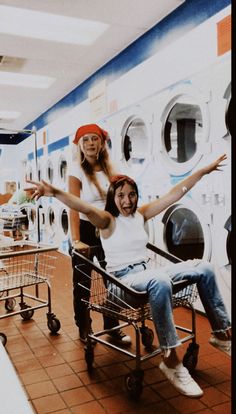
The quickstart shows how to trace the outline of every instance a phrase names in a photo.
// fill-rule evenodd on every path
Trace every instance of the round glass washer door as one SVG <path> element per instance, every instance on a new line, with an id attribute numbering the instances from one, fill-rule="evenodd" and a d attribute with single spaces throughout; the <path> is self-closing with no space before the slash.
<path id="1" fill-rule="evenodd" d="M 62 183 L 66 183 L 67 175 L 67 161 L 63 154 L 59 159 L 59 164 L 58 166 L 59 170 L 58 172 L 59 178 Z"/>
<path id="2" fill-rule="evenodd" d="M 169 252 L 183 260 L 194 259 L 203 259 L 208 260 L 210 259 L 211 251 L 210 235 L 209 226 L 201 220 L 198 214 L 188 207 L 181 205 L 176 205 L 169 208 L 164 215 L 162 220 L 164 224 L 164 240 Z"/>
<path id="3" fill-rule="evenodd" d="M 51 183 L 53 182 L 54 174 L 53 164 L 51 160 L 50 159 L 47 161 L 46 170 L 46 175 L 49 182 Z"/>
<path id="4" fill-rule="evenodd" d="M 56 222 L 55 215 L 54 211 L 52 207 L 49 207 L 47 213 L 48 220 L 48 224 L 50 232 L 54 234 L 56 230 Z"/>
<path id="5" fill-rule="evenodd" d="M 199 102 L 199 100 L 193 96 L 186 94 L 174 96 L 167 105 L 161 117 L 162 125 L 161 137 L 162 145 L 161 151 L 165 161 L 168 165 L 169 172 L 178 175 L 190 170 L 195 166 L 205 151 L 205 143 L 207 142 L 209 134 L 209 116 L 207 104 L 204 102 Z"/>
<path id="6" fill-rule="evenodd" d="M 149 126 L 147 122 L 140 116 L 130 116 L 124 124 L 121 134 L 122 136 L 122 160 L 125 164 L 132 172 L 133 174 L 142 172 L 147 163 L 150 158 L 151 150 L 151 139 L 150 135 Z"/>
<path id="7" fill-rule="evenodd" d="M 66 209 L 63 209 L 61 212 L 60 218 L 60 222 L 63 233 L 66 236 L 68 234 L 69 226 L 68 213 Z"/>

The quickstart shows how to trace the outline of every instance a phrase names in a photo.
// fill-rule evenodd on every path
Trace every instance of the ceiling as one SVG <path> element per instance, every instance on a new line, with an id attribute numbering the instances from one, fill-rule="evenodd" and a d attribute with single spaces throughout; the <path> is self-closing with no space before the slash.
<path id="1" fill-rule="evenodd" d="M 0 71 L 55 77 L 56 81 L 47 89 L 42 89 L 5 85 L 0 85 L 0 111 L 18 111 L 22 114 L 16 119 L 0 118 L 0 127 L 12 131 L 24 128 L 85 80 L 91 75 L 181 4 L 185 0 L 166 0 L 162 1 L 152 0 L 40 0 L 0 0 L 0 5 L 10 6 L 61 15 L 104 22 L 111 25 L 97 40 L 94 44 L 87 46 L 76 45 L 16 36 L 11 34 L 4 34 L 0 32 L 0 54 L 1 58 Z"/>

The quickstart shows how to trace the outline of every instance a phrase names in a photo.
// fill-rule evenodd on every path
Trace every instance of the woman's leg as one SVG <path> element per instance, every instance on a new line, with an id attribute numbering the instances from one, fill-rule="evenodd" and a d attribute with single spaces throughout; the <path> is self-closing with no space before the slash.
<path id="1" fill-rule="evenodd" d="M 89 312 L 86 305 L 81 299 L 89 300 L 89 294 L 91 282 L 90 278 L 91 272 L 91 268 L 80 261 L 78 256 L 76 254 L 72 254 L 73 281 L 73 297 L 74 317 L 76 325 L 79 327 L 80 336 L 83 338 L 86 337 L 87 333 L 89 330 L 91 325 L 90 320 Z"/>
<path id="2" fill-rule="evenodd" d="M 130 272 L 125 276 L 121 278 L 122 281 L 138 291 L 147 291 L 149 295 L 149 300 L 151 307 L 153 320 L 156 330 L 161 348 L 164 350 L 163 361 L 160 363 L 159 368 L 175 388 L 182 394 L 192 398 L 200 398 L 204 393 L 191 376 L 188 371 L 183 365 L 178 356 L 175 348 L 180 344 L 175 327 L 173 319 L 172 306 L 172 286 L 171 281 L 165 273 L 160 274 L 157 269 L 151 270 L 147 270 L 140 273 L 132 273 Z"/>
<path id="3" fill-rule="evenodd" d="M 163 350 L 175 347 L 181 344 L 180 343 L 176 330 L 173 318 L 172 305 L 172 284 L 170 278 L 158 268 L 156 269 L 148 269 L 141 272 L 137 270 L 139 268 L 135 268 L 124 276 L 120 278 L 120 280 L 137 291 L 147 291 L 149 296 L 149 301 L 151 308 L 152 316 L 159 342 L 160 345 Z"/>
<path id="4" fill-rule="evenodd" d="M 231 324 L 221 295 L 217 284 L 215 274 L 212 265 L 207 262 L 201 262 L 195 265 L 191 265 L 191 262 L 177 264 L 172 266 L 170 272 L 170 276 L 173 281 L 183 280 L 183 279 L 197 284 L 198 292 L 213 332 L 214 333 L 223 333 L 230 328 Z"/>

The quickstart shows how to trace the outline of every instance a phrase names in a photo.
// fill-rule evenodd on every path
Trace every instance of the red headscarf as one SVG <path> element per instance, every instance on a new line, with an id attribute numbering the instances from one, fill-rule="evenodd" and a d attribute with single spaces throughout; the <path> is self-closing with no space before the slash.
<path id="1" fill-rule="evenodd" d="M 133 179 L 126 175 L 115 175 L 110 178 L 110 180 L 111 184 L 115 184 L 119 182 L 126 181 L 131 184 L 133 185 L 135 183 Z"/>
<path id="2" fill-rule="evenodd" d="M 100 137 L 101 137 L 101 139 L 105 141 L 106 140 L 108 136 L 108 132 L 99 127 L 97 124 L 89 124 L 81 126 L 77 129 L 74 140 L 73 141 L 74 144 L 78 144 L 80 138 L 89 133 L 94 133 Z"/>

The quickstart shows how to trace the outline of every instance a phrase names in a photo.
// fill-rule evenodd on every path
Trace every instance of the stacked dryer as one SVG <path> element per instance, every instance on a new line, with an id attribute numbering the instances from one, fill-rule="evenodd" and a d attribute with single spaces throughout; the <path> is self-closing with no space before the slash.
<path id="1" fill-rule="evenodd" d="M 152 97 L 138 104 L 125 109 L 108 118 L 104 121 L 104 125 L 111 134 L 112 141 L 111 152 L 111 156 L 115 164 L 117 171 L 121 173 L 126 174 L 134 179 L 138 185 L 139 193 L 139 204 L 153 200 L 153 188 L 157 179 L 157 169 L 155 163 L 155 157 L 153 151 L 153 110 Z M 154 234 L 153 219 L 147 225 L 147 230 L 150 242 L 154 243 Z"/>
<path id="2" fill-rule="evenodd" d="M 45 214 L 44 242 L 58 245 L 61 252 L 67 254 L 68 250 L 69 225 L 68 210 L 64 205 L 54 198 L 43 199 Z M 70 149 L 70 137 L 68 136 L 48 144 L 47 149 L 47 158 L 45 161 L 45 180 L 58 187 L 67 190 L 67 172 L 68 160 Z"/>
<path id="3" fill-rule="evenodd" d="M 162 110 L 156 120 L 155 128 L 158 156 L 158 161 L 169 176 L 169 188 L 183 179 L 193 172 L 215 159 L 225 151 L 228 156 L 228 166 L 222 175 L 218 172 L 213 173 L 205 177 L 177 203 L 156 218 L 156 233 L 155 237 L 157 244 L 184 260 L 195 258 L 211 261 L 215 267 L 219 285 L 230 312 L 230 292 L 229 259 L 224 269 L 224 273 L 227 267 L 228 276 L 224 276 L 218 262 L 216 250 L 226 251 L 229 245 L 230 235 L 230 147 L 229 143 L 230 137 L 227 133 L 224 119 L 224 128 L 222 121 L 225 117 L 225 111 L 218 112 L 223 106 L 223 97 L 229 93 L 227 87 L 220 97 L 218 90 L 223 81 L 228 77 L 229 71 L 227 67 L 228 62 L 221 63 L 213 68 L 209 68 L 202 73 L 185 80 L 167 89 L 157 96 L 157 107 L 162 106 Z M 161 189 L 159 196 L 168 191 L 167 183 Z M 227 289 L 224 285 L 223 279 L 227 278 Z M 202 310 L 202 306 L 198 302 L 197 307 Z M 224 238 L 219 236 L 224 233 Z M 224 208 L 226 213 L 222 214 Z M 224 106 L 228 107 L 225 101 Z"/>

